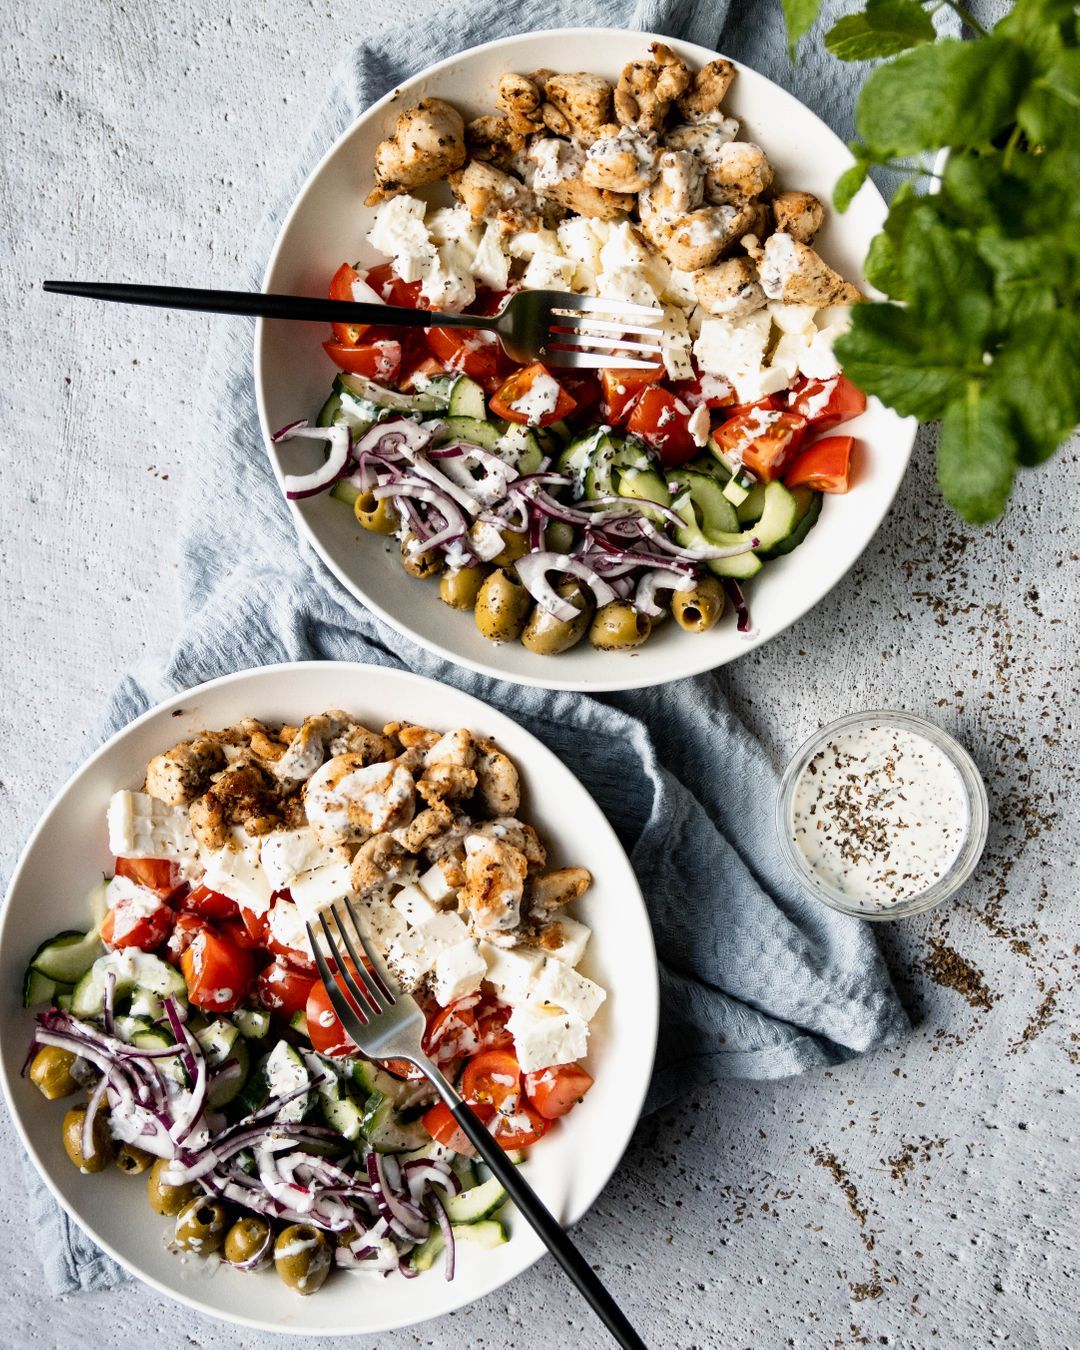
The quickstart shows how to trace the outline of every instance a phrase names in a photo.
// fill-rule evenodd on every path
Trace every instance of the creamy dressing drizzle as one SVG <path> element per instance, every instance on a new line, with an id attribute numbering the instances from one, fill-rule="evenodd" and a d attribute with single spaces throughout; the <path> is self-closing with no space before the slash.
<path id="1" fill-rule="evenodd" d="M 827 884 L 866 911 L 879 911 L 923 893 L 942 878 L 960 853 L 967 833 L 969 809 L 965 788 L 958 770 L 944 752 L 924 736 L 885 724 L 879 724 L 839 734 L 810 760 L 797 781 L 793 795 L 792 838 L 812 870 Z"/>

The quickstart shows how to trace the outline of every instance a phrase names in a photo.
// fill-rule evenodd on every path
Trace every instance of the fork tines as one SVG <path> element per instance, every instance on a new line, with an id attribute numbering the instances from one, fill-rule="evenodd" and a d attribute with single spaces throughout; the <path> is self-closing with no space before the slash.
<path id="1" fill-rule="evenodd" d="M 397 1002 L 392 980 L 362 931 L 350 899 L 343 897 L 352 924 L 346 924 L 336 904 L 318 914 L 318 920 L 330 957 L 334 961 L 335 971 L 330 971 L 310 921 L 306 926 L 315 961 L 333 1003 L 334 984 L 343 985 L 354 1002 L 353 1012 L 365 1025 Z M 341 945 L 345 948 L 354 970 L 341 958 Z M 353 932 L 364 952 L 362 957 L 354 943 Z M 336 934 L 327 921 L 327 913 L 334 919 Z"/>
<path id="2" fill-rule="evenodd" d="M 549 334 L 544 354 L 554 366 L 579 369 L 630 368 L 651 368 L 661 361 L 660 330 L 664 315 L 662 310 L 625 301 L 572 294 L 560 295 L 552 306 Z"/>

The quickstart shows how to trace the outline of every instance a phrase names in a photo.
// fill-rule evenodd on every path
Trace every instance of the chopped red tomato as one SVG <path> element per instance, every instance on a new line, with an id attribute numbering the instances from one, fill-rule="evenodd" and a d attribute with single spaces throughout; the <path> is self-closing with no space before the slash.
<path id="1" fill-rule="evenodd" d="M 698 375 L 692 380 L 679 381 L 673 384 L 673 390 L 692 410 L 703 405 L 712 409 L 731 408 L 736 404 L 736 396 L 732 387 L 724 377 L 704 373 Z"/>
<path id="2" fill-rule="evenodd" d="M 444 374 L 443 368 L 440 362 L 432 356 L 426 354 L 426 347 L 425 354 L 416 366 L 412 368 L 399 379 L 398 385 L 399 389 L 405 392 L 412 392 L 422 382 Z"/>
<path id="3" fill-rule="evenodd" d="M 134 948 L 144 951 L 153 951 L 163 943 L 172 930 L 176 916 L 170 907 L 162 902 L 158 893 L 143 886 L 140 895 L 120 898 L 102 922 L 100 933 L 102 941 L 111 948 Z"/>
<path id="4" fill-rule="evenodd" d="M 317 973 L 317 966 L 309 950 L 303 950 L 280 941 L 274 934 L 268 917 L 267 927 L 264 944 L 267 949 L 286 962 L 295 969 L 309 974 L 312 979 Z M 280 908 L 287 907 L 293 912 L 296 904 L 291 899 L 280 895 L 275 898 L 270 915 Z"/>
<path id="5" fill-rule="evenodd" d="M 485 1000 L 478 1006 L 476 1032 L 481 1050 L 500 1050 L 513 1047 L 513 1039 L 506 1025 L 512 1010 L 507 1006 Z"/>
<path id="6" fill-rule="evenodd" d="M 595 372 L 560 370 L 559 381 L 568 394 L 572 397 L 576 405 L 573 412 L 569 414 L 567 419 L 574 428 L 583 428 L 600 420 L 600 411 L 603 393 L 600 381 Z"/>
<path id="7" fill-rule="evenodd" d="M 662 378 L 664 371 L 660 365 L 651 370 L 631 369 L 606 369 L 601 372 L 602 397 L 601 414 L 603 421 L 613 426 L 620 426 L 624 424 L 632 408 L 642 391 Z"/>
<path id="8" fill-rule="evenodd" d="M 531 1072 L 525 1076 L 525 1091 L 531 1103 L 543 1118 L 550 1120 L 563 1116 L 578 1102 L 583 1098 L 593 1083 L 593 1078 L 579 1064 L 565 1064 Z"/>
<path id="9" fill-rule="evenodd" d="M 332 1005 L 324 983 L 316 979 L 311 985 L 305 1011 L 308 1033 L 314 1049 L 319 1053 L 333 1057 L 358 1054 L 358 1048 L 345 1030 Z M 345 966 L 349 973 L 356 979 L 356 968 L 353 962 L 346 956 Z M 354 1001 L 346 994 L 347 1001 L 355 1006 Z"/>
<path id="10" fill-rule="evenodd" d="M 257 1000 L 260 1006 L 289 1017 L 306 1009 L 315 980 L 309 975 L 294 969 L 283 959 L 277 958 L 259 974 L 255 986 Z"/>
<path id="11" fill-rule="evenodd" d="M 461 1056 L 474 1054 L 479 1047 L 476 1028 L 478 995 L 469 995 L 452 1003 L 437 1011 L 430 1021 L 423 1038 L 423 1048 L 437 1063 L 444 1065 Z"/>
<path id="12" fill-rule="evenodd" d="M 183 911 L 176 916 L 172 932 L 168 939 L 163 955 L 171 964 L 178 966 L 183 953 L 191 944 L 195 938 L 207 925 L 196 915 Z"/>
<path id="13" fill-rule="evenodd" d="M 205 886 L 199 886 L 189 893 L 182 902 L 183 908 L 207 920 L 216 922 L 240 917 L 240 907 L 231 899 Z"/>
<path id="14" fill-rule="evenodd" d="M 485 316 L 493 316 L 499 313 L 513 292 L 509 290 L 495 290 L 482 286 L 477 288 L 476 296 L 472 304 L 468 307 L 467 312 Z"/>
<path id="15" fill-rule="evenodd" d="M 249 946 L 265 947 L 268 937 L 267 914 L 258 915 L 244 906 L 240 911 L 239 919 L 250 940 Z"/>
<path id="16" fill-rule="evenodd" d="M 522 1100 L 511 1115 L 498 1115 L 492 1130 L 493 1136 L 503 1149 L 510 1150 L 529 1146 L 542 1137 L 550 1127 L 551 1122 L 542 1117 L 529 1102 Z"/>
<path id="17" fill-rule="evenodd" d="M 252 951 L 238 946 L 205 925 L 181 955 L 181 967 L 188 989 L 189 1000 L 197 1007 L 216 1012 L 231 1011 L 243 1006 L 254 979 L 255 967 Z"/>
<path id="18" fill-rule="evenodd" d="M 521 1070 L 516 1056 L 512 1050 L 490 1050 L 477 1055 L 466 1064 L 461 1081 L 461 1093 L 469 1103 L 489 1103 L 499 1112 L 507 1104 L 513 1109 L 521 1093 Z"/>
<path id="19" fill-rule="evenodd" d="M 790 401 L 790 410 L 806 418 L 810 425 L 820 431 L 827 430 L 860 415 L 866 408 L 866 395 L 844 375 L 840 375 L 828 380 L 808 380 L 795 390 Z"/>
<path id="20" fill-rule="evenodd" d="M 253 936 L 251 931 L 240 915 L 235 918 L 219 922 L 218 926 L 223 935 L 238 946 L 257 952 L 265 959 L 270 956 L 266 948 L 266 942 L 264 936 Z"/>
<path id="21" fill-rule="evenodd" d="M 115 875 L 127 878 L 142 886 L 157 892 L 164 898 L 168 898 L 182 884 L 178 865 L 173 861 L 161 859 L 139 859 L 117 858 L 115 864 Z"/>
<path id="22" fill-rule="evenodd" d="M 500 362 L 501 348 L 493 334 L 477 331 L 432 329 L 425 330 L 427 343 L 431 351 L 443 364 L 444 368 L 467 375 L 481 383 L 491 381 L 498 375 Z"/>
<path id="23" fill-rule="evenodd" d="M 742 464 L 766 482 L 782 477 L 798 452 L 807 428 L 806 419 L 798 414 L 755 405 L 731 418 L 714 432 L 716 443 L 734 465 Z"/>
<path id="24" fill-rule="evenodd" d="M 422 1120 L 424 1127 L 435 1141 L 464 1156 L 475 1156 L 475 1149 L 447 1106 L 440 1101 L 423 1115 Z M 494 1114 L 494 1108 L 484 1104 L 477 1104 L 471 1108 L 483 1124 L 489 1124 Z"/>
<path id="25" fill-rule="evenodd" d="M 828 493 L 843 494 L 850 489 L 851 459 L 854 442 L 852 436 L 832 436 L 816 441 L 798 455 L 785 475 L 784 482 L 789 487 L 804 486 Z"/>
<path id="26" fill-rule="evenodd" d="M 363 278 L 369 286 L 379 294 L 386 303 L 394 306 L 412 308 L 423 308 L 420 301 L 421 281 L 406 283 L 395 275 L 391 263 L 382 263 L 368 270 Z"/>
<path id="27" fill-rule="evenodd" d="M 404 1059 L 390 1059 L 377 1062 L 381 1068 L 397 1078 L 410 1081 L 422 1081 L 427 1076 L 417 1066 Z"/>
<path id="28" fill-rule="evenodd" d="M 676 467 L 685 463 L 697 453 L 697 447 L 689 430 L 690 411 L 682 401 L 663 387 L 650 385 L 641 392 L 627 421 L 627 430 L 639 436 L 655 449 L 664 467 Z"/>
<path id="29" fill-rule="evenodd" d="M 324 350 L 334 363 L 342 370 L 384 383 L 392 383 L 396 378 L 401 366 L 402 348 L 399 340 L 382 339 L 353 346 L 332 339 L 323 343 Z"/>
<path id="30" fill-rule="evenodd" d="M 354 284 L 364 280 L 359 272 L 349 264 L 343 263 L 331 280 L 329 287 L 329 299 L 352 302 L 357 298 L 354 292 Z M 371 326 L 365 324 L 332 323 L 332 328 L 337 342 L 355 347 Z"/>
<path id="31" fill-rule="evenodd" d="M 554 378 L 542 363 L 537 362 L 514 372 L 490 401 L 491 412 L 511 422 L 538 426 L 548 425 L 567 418 L 576 408 L 575 401 Z"/>

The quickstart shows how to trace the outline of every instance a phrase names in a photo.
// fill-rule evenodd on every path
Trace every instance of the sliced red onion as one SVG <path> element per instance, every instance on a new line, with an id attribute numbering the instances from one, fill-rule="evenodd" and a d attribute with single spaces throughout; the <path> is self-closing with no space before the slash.
<path id="1" fill-rule="evenodd" d="M 364 454 L 373 453 L 389 457 L 395 455 L 409 458 L 430 443 L 434 433 L 433 428 L 427 428 L 410 419 L 400 418 L 376 424 L 358 441 L 354 452 L 357 458 Z"/>
<path id="2" fill-rule="evenodd" d="M 755 537 L 735 545 L 722 547 L 685 548 L 672 542 L 647 520 L 642 518 L 638 524 L 639 531 L 659 548 L 675 556 L 692 561 L 707 561 L 736 556 L 751 551 L 761 542 Z"/>
<path id="3" fill-rule="evenodd" d="M 612 495 L 581 502 L 579 505 L 581 510 L 605 510 L 609 508 L 621 508 L 625 510 L 632 510 L 634 515 L 660 515 L 677 529 L 684 527 L 686 523 L 684 519 L 668 505 L 657 503 L 645 498 L 636 498 L 620 495 Z"/>
<path id="4" fill-rule="evenodd" d="M 426 1238 L 429 1226 L 427 1222 L 415 1207 L 407 1201 L 389 1184 L 386 1173 L 384 1156 L 373 1150 L 367 1156 L 366 1165 L 375 1201 L 380 1213 L 386 1218 L 392 1229 L 402 1232 L 402 1236 L 411 1237 L 420 1240 Z"/>
<path id="5" fill-rule="evenodd" d="M 663 589 L 669 589 L 675 591 L 686 589 L 688 579 L 684 573 L 673 570 L 653 569 L 646 573 L 638 582 L 634 597 L 635 608 L 651 617 L 659 617 L 665 610 L 656 602 L 656 591 Z"/>
<path id="6" fill-rule="evenodd" d="M 116 971 L 111 969 L 106 972 L 102 1020 L 107 1035 L 114 1036 L 114 1006 L 116 982 Z"/>
<path id="7" fill-rule="evenodd" d="M 453 1194 L 459 1194 L 462 1188 L 460 1179 L 448 1165 L 425 1159 L 409 1161 L 404 1166 L 403 1173 L 412 1200 L 419 1205 L 427 1186 L 439 1186 Z"/>
<path id="8" fill-rule="evenodd" d="M 103 1102 L 109 1085 L 110 1075 L 102 1077 L 90 1095 L 84 1116 L 81 1143 L 83 1157 L 88 1158 L 96 1152 L 94 1141 L 94 1125 L 99 1109 Z"/>
<path id="9" fill-rule="evenodd" d="M 736 613 L 737 619 L 737 631 L 742 634 L 752 635 L 753 631 L 750 609 L 744 593 L 737 580 L 730 578 L 724 578 L 721 583 Z"/>
<path id="10" fill-rule="evenodd" d="M 289 474 L 284 475 L 284 485 L 287 499 L 296 500 L 318 494 L 334 483 L 346 471 L 350 449 L 350 435 L 347 427 L 342 424 L 324 428 L 311 426 L 306 423 L 294 423 L 276 433 L 272 439 L 274 443 L 296 439 L 317 439 L 328 443 L 329 451 L 325 462 L 317 469 L 303 475 Z"/>
<path id="11" fill-rule="evenodd" d="M 537 603 L 559 620 L 565 622 L 571 622 L 578 614 L 577 608 L 558 595 L 547 579 L 547 573 L 556 572 L 574 576 L 591 590 L 599 607 L 616 598 L 616 593 L 590 566 L 571 556 L 552 552 L 533 552 L 518 560 L 515 565 L 519 579 Z"/>
<path id="12" fill-rule="evenodd" d="M 456 1243 L 452 1225 L 445 1207 L 441 1199 L 433 1189 L 428 1192 L 428 1203 L 434 1214 L 445 1241 L 445 1252 L 444 1279 L 449 1282 L 453 1280 L 455 1271 L 456 1255 Z"/>

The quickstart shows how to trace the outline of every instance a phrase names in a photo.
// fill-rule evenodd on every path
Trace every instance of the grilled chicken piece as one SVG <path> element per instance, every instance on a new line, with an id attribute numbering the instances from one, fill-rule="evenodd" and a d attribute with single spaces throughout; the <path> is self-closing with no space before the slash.
<path id="1" fill-rule="evenodd" d="M 534 195 L 521 181 L 489 164 L 472 159 L 464 168 L 450 175 L 448 180 L 454 193 L 476 221 L 498 220 L 505 228 L 515 231 L 534 228 L 541 223 L 543 213 Z"/>
<path id="2" fill-rule="evenodd" d="M 361 899 L 369 898 L 382 892 L 385 887 L 392 883 L 402 884 L 413 873 L 414 859 L 390 833 L 380 833 L 363 842 L 353 859 L 350 878 L 354 890 Z"/>
<path id="3" fill-rule="evenodd" d="M 776 231 L 787 234 L 798 241 L 810 245 L 824 221 L 824 207 L 820 200 L 811 193 L 798 191 L 786 191 L 774 195 L 771 205 Z"/>
<path id="4" fill-rule="evenodd" d="M 515 128 L 509 117 L 505 113 L 481 115 L 466 125 L 466 141 L 470 157 L 485 162 L 491 163 L 503 171 L 509 171 L 514 167 L 526 145 L 526 135 Z"/>
<path id="5" fill-rule="evenodd" d="M 759 281 L 757 268 L 751 257 L 737 256 L 699 271 L 694 274 L 694 289 L 698 302 L 707 313 L 731 319 L 741 318 L 763 307 L 767 299 Z"/>
<path id="6" fill-rule="evenodd" d="M 665 137 L 666 148 L 690 151 L 706 170 L 720 161 L 722 149 L 735 140 L 739 130 L 738 120 L 714 113 L 699 121 L 675 126 L 668 131 Z"/>
<path id="7" fill-rule="evenodd" d="M 415 807 L 414 779 L 408 768 L 398 760 L 370 764 L 359 754 L 345 754 L 331 758 L 307 781 L 304 791 L 304 802 L 309 823 L 320 842 L 327 845 L 365 840 L 374 835 L 400 828 L 411 821 Z"/>
<path id="8" fill-rule="evenodd" d="M 544 126 L 541 109 L 545 97 L 542 87 L 536 80 L 513 72 L 508 72 L 500 77 L 495 101 L 496 105 L 506 116 L 513 131 L 523 136 L 539 132 Z"/>
<path id="9" fill-rule="evenodd" d="M 476 794 L 479 803 L 486 815 L 493 817 L 515 816 L 520 804 L 520 780 L 518 772 L 512 761 L 490 739 L 477 742 L 477 755 L 475 764 L 478 780 Z"/>
<path id="10" fill-rule="evenodd" d="M 850 304 L 862 299 L 861 293 L 826 264 L 812 248 L 782 231 L 770 236 L 765 242 L 759 269 L 762 288 L 769 299 L 823 308 L 835 304 Z"/>
<path id="11" fill-rule="evenodd" d="M 582 896 L 591 884 L 592 878 L 588 870 L 581 867 L 569 867 L 534 878 L 530 883 L 527 907 L 530 915 L 539 923 L 547 922 L 554 914 Z"/>
<path id="12" fill-rule="evenodd" d="M 689 121 L 698 121 L 719 108 L 735 77 L 735 68 L 731 62 L 719 58 L 710 62 L 694 75 L 687 89 L 677 100 L 680 112 Z"/>
<path id="13" fill-rule="evenodd" d="M 249 835 L 267 834 L 281 823 L 281 805 L 277 786 L 269 775 L 252 762 L 224 770 L 209 789 L 189 805 L 189 817 L 194 835 L 201 845 L 214 852 L 231 844 L 233 825 L 241 825 Z"/>
<path id="14" fill-rule="evenodd" d="M 653 43 L 650 48 L 653 59 L 628 63 L 621 73 L 614 96 L 615 113 L 618 121 L 624 125 L 656 133 L 661 131 L 671 104 L 689 89 L 692 75 L 683 61 L 665 44 Z"/>
<path id="15" fill-rule="evenodd" d="M 457 110 L 443 100 L 428 98 L 398 115 L 393 136 L 378 145 L 375 152 L 375 185 L 367 199 L 367 205 L 374 205 L 386 198 L 439 180 L 461 167 L 466 157 L 464 122 Z"/>
<path id="16" fill-rule="evenodd" d="M 189 742 L 181 742 L 168 751 L 151 759 L 147 767 L 145 786 L 147 794 L 170 805 L 187 805 L 204 792 L 209 785 L 211 775 L 225 766 L 227 756 L 219 743 L 206 737 L 198 737 Z"/>
<path id="17" fill-rule="evenodd" d="M 590 143 L 611 120 L 613 90 L 611 85 L 600 76 L 584 72 L 566 73 L 538 72 L 533 77 L 542 87 L 546 100 L 541 111 L 544 125 L 556 135 L 570 136 L 584 144 Z"/>
<path id="18" fill-rule="evenodd" d="M 773 178 L 773 170 L 763 151 L 753 143 L 733 141 L 720 148 L 712 162 L 706 166 L 705 191 L 707 199 L 714 204 L 736 204 L 758 196 L 768 188 Z"/>
<path id="19" fill-rule="evenodd" d="M 504 932 L 517 928 L 520 921 L 520 908 L 528 865 L 524 854 L 503 841 L 471 833 L 465 839 L 464 885 L 459 892 L 459 903 L 468 913 L 473 927 L 479 932 Z"/>
<path id="20" fill-rule="evenodd" d="M 612 125 L 604 128 L 588 149 L 582 175 L 583 181 L 590 186 L 615 192 L 633 194 L 648 188 L 658 172 L 660 153 L 655 135 L 630 127 Z"/>

